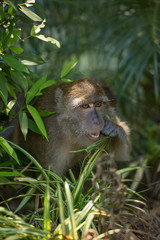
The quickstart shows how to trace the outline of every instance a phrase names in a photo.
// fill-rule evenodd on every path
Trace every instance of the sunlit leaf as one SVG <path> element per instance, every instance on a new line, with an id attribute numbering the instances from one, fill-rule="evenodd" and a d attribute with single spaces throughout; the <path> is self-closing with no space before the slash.
<path id="1" fill-rule="evenodd" d="M 49 186 L 49 182 L 47 182 L 44 196 L 44 205 L 43 220 L 43 230 L 50 233 L 51 231 L 51 226 L 50 211 L 50 195 Z M 48 239 L 50 236 L 50 234 L 48 234 Z"/>
<path id="2" fill-rule="evenodd" d="M 23 134 L 25 141 L 27 136 L 28 130 L 28 121 L 27 114 L 25 112 L 21 111 L 19 113 L 19 121 L 21 130 Z"/>
<path id="3" fill-rule="evenodd" d="M 60 77 L 61 75 L 61 78 L 63 78 L 77 65 L 78 61 L 76 60 L 74 60 L 70 62 L 62 69 L 61 73 Z"/>
<path id="4" fill-rule="evenodd" d="M 15 104 L 16 102 L 16 100 L 12 100 L 8 102 L 6 110 L 6 114 L 7 116 Z"/>
<path id="5" fill-rule="evenodd" d="M 52 44 L 56 44 L 57 47 L 60 48 L 60 43 L 55 39 L 50 37 L 46 37 L 43 35 L 35 35 L 35 37 L 43 41 L 47 42 L 51 42 Z"/>
<path id="6" fill-rule="evenodd" d="M 26 7 L 22 6 L 19 7 L 20 11 L 21 11 L 28 17 L 32 20 L 34 21 L 38 21 L 39 22 L 43 20 L 42 18 L 41 18 L 36 14 L 32 11 Z"/>
<path id="7" fill-rule="evenodd" d="M 17 161 L 18 164 L 19 162 L 17 155 L 14 150 L 8 143 L 4 138 L 0 137 L 0 144 L 3 149 L 12 157 Z"/>
<path id="8" fill-rule="evenodd" d="M 73 238 L 74 239 L 78 239 L 78 235 L 77 232 L 75 219 L 74 214 L 73 205 L 73 201 L 71 193 L 69 186 L 70 185 L 66 182 L 65 181 L 65 186 L 66 198 L 68 206 L 69 215 L 71 219 L 71 226 L 70 226 Z"/>
<path id="9" fill-rule="evenodd" d="M 37 34 L 41 31 L 41 29 L 45 27 L 45 24 L 46 20 L 45 20 L 39 25 L 34 25 L 31 30 L 31 36 L 35 36 Z"/>

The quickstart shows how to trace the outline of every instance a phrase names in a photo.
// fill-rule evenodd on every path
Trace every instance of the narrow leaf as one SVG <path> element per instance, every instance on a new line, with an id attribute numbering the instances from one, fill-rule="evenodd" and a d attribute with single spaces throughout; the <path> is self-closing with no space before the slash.
<path id="1" fill-rule="evenodd" d="M 3 149 L 12 157 L 16 160 L 19 165 L 19 161 L 17 155 L 14 150 L 8 143 L 4 138 L 0 137 L 0 144 Z"/>
<path id="2" fill-rule="evenodd" d="M 40 92 L 44 89 L 49 87 L 50 86 L 51 86 L 57 82 L 53 80 L 48 80 L 48 81 L 42 84 L 40 88 Z"/>
<path id="3" fill-rule="evenodd" d="M 35 35 L 35 37 L 43 41 L 47 42 L 51 42 L 52 44 L 56 44 L 57 47 L 60 48 L 60 43 L 55 39 L 50 37 L 46 37 L 43 35 Z"/>
<path id="4" fill-rule="evenodd" d="M 65 181 L 65 186 L 66 198 L 68 207 L 69 215 L 71 219 L 71 224 L 70 228 L 73 238 L 73 239 L 77 240 L 78 239 L 78 235 L 77 232 L 75 219 L 73 207 L 73 201 L 71 193 L 69 186 L 70 185 L 66 182 Z"/>
<path id="5" fill-rule="evenodd" d="M 28 17 L 29 17 L 31 20 L 40 22 L 44 19 L 41 18 L 36 14 L 26 7 L 22 6 L 20 6 L 19 10 L 20 8 L 20 12 L 21 11 Z"/>
<path id="6" fill-rule="evenodd" d="M 7 80 L 3 73 L 1 71 L 0 73 L 0 89 L 2 93 L 5 100 L 4 101 L 6 104 L 7 102 L 8 95 L 7 84 Z"/>
<path id="7" fill-rule="evenodd" d="M 28 104 L 27 108 L 34 120 L 38 128 L 43 136 L 48 140 L 48 138 L 46 130 L 43 122 L 41 117 L 40 116 L 38 112 L 33 106 L 29 105 Z"/>
<path id="8" fill-rule="evenodd" d="M 60 221 L 62 228 L 62 234 L 64 237 L 66 233 L 65 230 L 65 223 L 64 210 L 63 203 L 62 194 L 61 190 L 60 185 L 61 184 L 57 183 L 58 197 L 59 209 L 60 215 L 59 213 L 60 217 Z"/>
<path id="9" fill-rule="evenodd" d="M 45 63 L 45 62 L 40 56 L 36 55 L 24 56 L 23 54 L 23 57 L 21 61 L 21 63 L 23 63 L 25 65 L 30 65 L 28 66 L 33 65 L 40 65 Z"/>
<path id="10" fill-rule="evenodd" d="M 36 124 L 33 120 L 28 118 L 28 128 L 32 131 L 36 133 L 41 135 L 41 133 L 38 128 Z"/>
<path id="11" fill-rule="evenodd" d="M 10 172 L 4 171 L 0 171 L 0 177 L 12 177 L 21 176 L 21 177 L 24 175 L 18 172 Z"/>
<path id="12" fill-rule="evenodd" d="M 39 113 L 41 117 L 47 117 L 54 114 L 54 112 L 46 112 L 42 110 L 38 110 Z"/>
<path id="13" fill-rule="evenodd" d="M 26 142 L 26 139 L 28 131 L 28 121 L 27 114 L 25 112 L 21 111 L 19 113 L 19 119 L 20 127 L 24 137 L 24 138 Z"/>
<path id="14" fill-rule="evenodd" d="M 78 62 L 77 60 L 74 60 L 70 62 L 62 69 L 61 73 L 60 77 L 61 75 L 61 78 L 65 77 L 76 65 Z"/>
<path id="15" fill-rule="evenodd" d="M 12 109 L 16 102 L 16 100 L 11 100 L 7 105 L 6 111 L 6 115 L 8 115 L 11 110 Z"/>
<path id="16" fill-rule="evenodd" d="M 41 79 L 34 83 L 34 84 L 31 89 L 27 92 L 26 103 L 28 104 L 35 96 L 39 91 L 40 88 L 43 83 L 45 83 L 46 79 L 47 76 L 43 76 Z"/>
<path id="17" fill-rule="evenodd" d="M 5 54 L 3 55 L 2 56 L 3 60 L 11 67 L 17 70 L 28 73 L 28 70 L 25 65 L 24 65 L 18 60 L 14 57 L 10 55 L 6 54 Z"/>
<path id="18" fill-rule="evenodd" d="M 21 54 L 24 50 L 20 47 L 12 47 L 10 48 L 14 53 L 18 54 Z"/>
<path id="19" fill-rule="evenodd" d="M 19 209 L 22 209 L 30 199 L 33 195 L 36 190 L 36 188 L 32 187 L 34 188 L 30 188 L 27 192 L 26 195 L 22 200 L 15 211 L 13 212 L 16 213 L 19 211 L 21 210 Z"/>
<path id="20" fill-rule="evenodd" d="M 7 107 L 7 101 L 2 91 L 0 89 L 0 96 Z"/>
<path id="21" fill-rule="evenodd" d="M 51 226 L 50 211 L 50 196 L 49 185 L 49 181 L 47 181 L 45 192 L 44 197 L 44 206 L 43 219 L 44 217 L 43 224 L 43 230 L 47 232 L 51 232 Z M 48 236 L 49 239 L 51 237 L 49 233 Z"/>
<path id="22" fill-rule="evenodd" d="M 46 180 L 48 180 L 48 176 L 45 171 L 44 169 L 34 157 L 22 148 L 16 144 L 8 140 L 8 143 L 12 145 L 17 149 L 23 153 L 32 163 L 33 161 L 33 165 L 34 163 L 35 165 L 41 172 Z"/>
<path id="23" fill-rule="evenodd" d="M 154 88 L 156 99 L 158 99 L 159 95 L 159 85 L 158 87 L 159 83 L 158 85 L 159 78 L 158 67 L 158 62 L 157 55 L 158 54 L 154 53 Z"/>
<path id="24" fill-rule="evenodd" d="M 16 81 L 16 84 L 20 84 L 20 85 L 23 89 L 25 93 L 25 95 L 28 89 L 28 83 L 27 78 L 26 78 L 24 73 L 16 70 L 10 70 L 10 73 L 12 78 L 15 83 Z"/>

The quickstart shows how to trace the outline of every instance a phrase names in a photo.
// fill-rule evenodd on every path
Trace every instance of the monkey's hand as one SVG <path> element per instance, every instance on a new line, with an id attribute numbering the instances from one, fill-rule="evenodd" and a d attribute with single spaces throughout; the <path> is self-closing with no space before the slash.
<path id="1" fill-rule="evenodd" d="M 101 131 L 103 135 L 107 136 L 111 136 L 110 137 L 112 141 L 110 147 L 110 152 L 113 153 L 113 159 L 116 161 L 124 161 L 129 160 L 130 151 L 131 147 L 129 135 L 129 129 L 125 122 L 120 121 L 119 118 L 115 118 L 116 122 L 116 123 L 113 122 L 107 119 L 105 120 L 105 124 L 103 130 Z"/>
<path id="2" fill-rule="evenodd" d="M 122 127 L 111 121 L 107 119 L 105 122 L 104 129 L 103 127 L 102 133 L 103 135 L 113 137 L 120 137 L 118 138 L 123 139 L 125 136 L 126 135 Z"/>

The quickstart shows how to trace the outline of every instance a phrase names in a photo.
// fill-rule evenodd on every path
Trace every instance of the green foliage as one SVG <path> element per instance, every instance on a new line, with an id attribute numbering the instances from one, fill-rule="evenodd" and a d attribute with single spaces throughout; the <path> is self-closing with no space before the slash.
<path id="1" fill-rule="evenodd" d="M 19 120 L 21 129 L 25 140 L 28 132 L 28 128 L 31 124 L 27 112 L 30 113 L 36 124 L 30 128 L 36 131 L 36 126 L 37 126 L 41 134 L 47 138 L 47 134 L 39 112 L 30 105 L 34 98 L 41 95 L 43 90 L 56 82 L 52 80 L 47 81 L 46 75 L 39 80 L 28 67 L 29 66 L 39 65 L 44 63 L 44 60 L 40 57 L 32 54 L 28 57 L 24 55 L 23 43 L 29 38 L 34 37 L 38 38 L 44 41 L 50 42 L 60 47 L 60 45 L 58 41 L 52 38 L 47 38 L 41 34 L 42 35 L 37 35 L 45 26 L 46 21 L 44 18 L 44 13 L 41 8 L 40 4 L 26 1 L 21 3 L 16 1 L 13 2 L 7 1 L 1 5 L 0 18 L 0 96 L 1 100 L 0 104 L 1 108 L 1 112 L 0 117 L 7 120 L 3 122 L 4 127 L 0 131 L 4 131 L 6 126 L 5 122 L 10 121 L 17 117 L 17 113 L 19 116 Z M 14 151 L 5 140 L 1 137 L 0 142 L 1 147 L 9 154 L 18 161 Z M 23 28 L 26 23 L 29 27 L 32 24 L 31 34 L 22 38 L 24 34 Z M 24 103 L 19 103 L 18 97 L 22 91 L 26 96 Z M 19 107 L 19 114 L 13 110 L 14 105 Z M 38 13 L 34 12 L 35 8 Z M 36 22 L 40 22 L 39 26 Z M 19 25 L 19 20 L 22 23 Z M 38 14 L 41 12 L 40 17 Z"/>
<path id="2" fill-rule="evenodd" d="M 0 144 L 3 149 L 12 157 L 19 163 L 19 161 L 17 157 L 17 155 L 14 150 L 8 143 L 4 138 L 0 137 Z"/>
<path id="3" fill-rule="evenodd" d="M 32 105 L 45 89 L 55 83 L 55 80 L 47 80 L 47 75 L 59 81 L 70 81 L 74 78 L 82 77 L 81 71 L 88 76 L 102 78 L 111 84 L 119 98 L 119 104 L 121 108 L 121 113 L 130 123 L 132 130 L 133 149 L 132 154 L 132 160 L 128 167 L 116 171 L 114 177 L 112 165 L 107 168 L 111 170 L 111 179 L 104 185 L 106 175 L 95 181 L 96 190 L 90 185 L 87 192 L 83 193 L 83 186 L 96 177 L 92 171 L 105 146 L 103 142 L 99 149 L 97 144 L 78 151 L 86 151 L 88 160 L 81 168 L 78 180 L 70 170 L 70 178 L 62 179 L 51 171 L 43 169 L 41 165 L 27 152 L 4 137 L 0 137 L 0 159 L 4 159 L 0 164 L 0 186 L 7 186 L 12 192 L 16 192 L 16 196 L 9 197 L 0 201 L 7 209 L 0 207 L 0 239 L 44 239 L 67 238 L 81 239 L 90 228 L 98 232 L 100 219 L 108 226 L 106 232 L 98 236 L 97 239 L 109 237 L 120 232 L 128 231 L 128 225 L 121 221 L 124 209 L 124 218 L 127 219 L 127 214 L 131 225 L 130 216 L 135 217 L 140 210 L 139 220 L 144 212 L 138 208 L 144 205 L 145 198 L 136 190 L 140 188 L 140 183 L 147 182 L 149 187 L 153 185 L 152 179 L 156 180 L 160 171 L 159 122 L 159 113 L 160 103 L 154 99 L 154 95 L 158 101 L 160 88 L 159 81 L 159 36 L 160 8 L 159 1 L 120 1 L 116 0 L 110 1 L 92 1 L 88 0 L 76 1 L 40 1 L 32 1 L 4 0 L 0 6 L 0 118 L 1 122 L 0 133 L 4 134 L 12 129 L 7 125 L 18 116 L 21 130 L 26 140 L 28 129 L 47 137 L 42 118 L 55 113 L 49 112 L 37 111 Z M 13 211 L 19 214 L 25 208 L 29 208 L 30 212 L 20 217 L 9 211 L 10 203 L 20 200 Z M 127 185 L 125 193 L 120 191 L 121 185 L 113 188 L 113 181 L 123 185 L 119 178 L 120 174 Z M 38 198 L 43 202 L 43 209 L 34 207 L 34 200 Z M 32 168 L 22 169 L 22 161 L 25 165 L 29 160 L 32 164 Z M 22 102 L 17 98 L 21 92 L 25 97 Z M 61 50 L 59 41 L 51 37 L 54 33 L 61 43 Z M 23 194 L 19 193 L 19 186 L 23 187 Z M 15 149 L 22 154 L 18 159 Z M 78 70 L 73 70 L 77 62 L 78 58 Z M 91 151 L 95 151 L 91 158 L 89 154 Z M 126 239 L 124 235 L 116 239 Z M 121 206 L 121 200 L 124 196 L 124 201 Z M 14 111 L 17 105 L 19 110 Z M 7 157 L 2 153 L 7 152 Z M 146 190 L 146 186 L 140 189 Z M 133 194 L 136 200 L 131 198 Z M 54 222 L 54 233 L 52 231 Z"/>

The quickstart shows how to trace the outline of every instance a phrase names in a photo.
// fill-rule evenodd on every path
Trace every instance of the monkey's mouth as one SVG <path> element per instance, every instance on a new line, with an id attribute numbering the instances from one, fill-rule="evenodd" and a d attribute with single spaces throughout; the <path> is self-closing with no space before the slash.
<path id="1" fill-rule="evenodd" d="M 95 133 L 91 134 L 87 133 L 86 135 L 89 139 L 90 140 L 94 142 L 98 141 L 99 139 L 100 141 L 100 133 Z"/>

